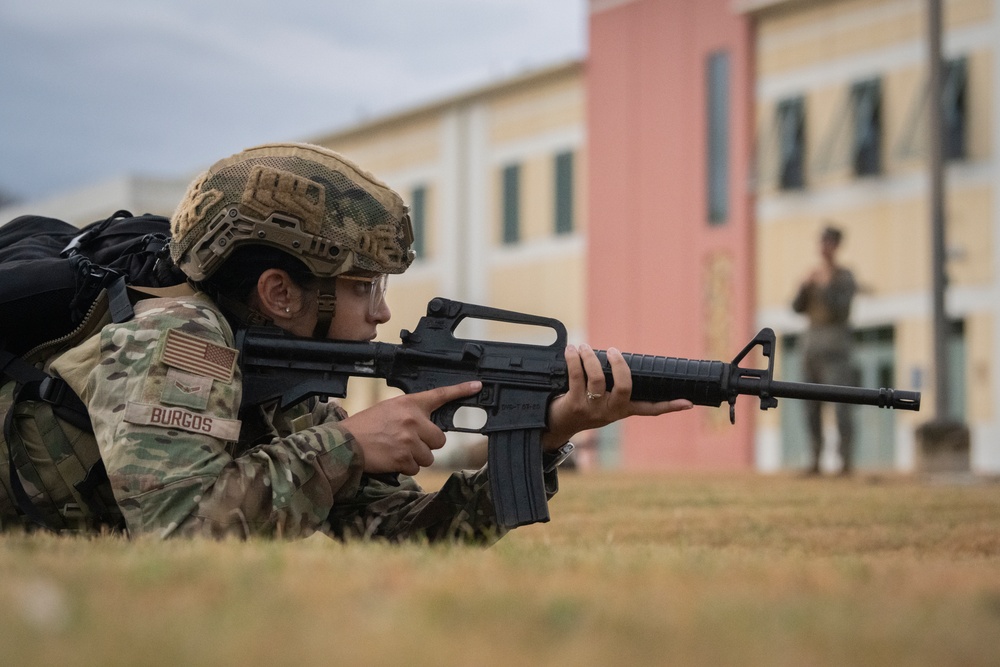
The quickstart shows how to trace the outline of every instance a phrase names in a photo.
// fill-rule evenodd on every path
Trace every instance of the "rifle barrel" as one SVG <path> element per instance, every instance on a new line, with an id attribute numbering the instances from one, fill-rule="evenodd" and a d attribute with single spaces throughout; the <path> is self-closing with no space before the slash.
<path id="1" fill-rule="evenodd" d="M 836 385 L 803 383 L 779 381 L 770 381 L 770 395 L 776 398 L 786 398 L 821 401 L 825 401 L 917 411 L 920 406 L 920 393 L 890 388 L 866 388 Z"/>

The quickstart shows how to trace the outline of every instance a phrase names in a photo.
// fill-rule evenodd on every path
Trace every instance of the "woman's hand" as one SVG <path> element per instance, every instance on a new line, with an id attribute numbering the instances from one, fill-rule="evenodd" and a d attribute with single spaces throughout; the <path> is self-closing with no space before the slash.
<path id="1" fill-rule="evenodd" d="M 543 447 L 549 450 L 557 448 L 581 431 L 601 427 L 629 416 L 638 415 L 650 416 L 690 409 L 694 405 L 686 399 L 658 402 L 631 401 L 632 381 L 631 372 L 625 359 L 616 348 L 608 348 L 607 355 L 614 382 L 613 388 L 608 391 L 601 363 L 593 349 L 586 345 L 577 347 L 570 345 L 565 352 L 567 366 L 569 391 L 553 400 L 548 411 L 548 429 L 542 439 Z"/>
<path id="2" fill-rule="evenodd" d="M 481 390 L 483 384 L 478 381 L 464 383 L 396 397 L 382 401 L 341 421 L 340 425 L 352 435 L 363 451 L 365 472 L 373 474 L 384 473 L 401 473 L 414 476 L 423 467 L 429 466 L 434 462 L 433 450 L 440 449 L 445 443 L 445 433 L 430 420 L 431 413 L 448 402 L 475 394 Z"/>

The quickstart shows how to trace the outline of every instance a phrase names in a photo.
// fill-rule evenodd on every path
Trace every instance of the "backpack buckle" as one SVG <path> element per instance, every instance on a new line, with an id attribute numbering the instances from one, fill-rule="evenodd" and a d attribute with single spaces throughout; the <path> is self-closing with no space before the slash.
<path id="1" fill-rule="evenodd" d="M 48 403 L 55 405 L 60 405 L 64 399 L 67 385 L 62 379 L 52 376 L 48 376 L 41 381 L 38 388 L 38 394 L 40 399 Z"/>
<path id="2" fill-rule="evenodd" d="M 68 502 L 59 511 L 59 513 L 64 519 L 72 521 L 77 521 L 85 518 L 86 514 L 78 503 Z"/>

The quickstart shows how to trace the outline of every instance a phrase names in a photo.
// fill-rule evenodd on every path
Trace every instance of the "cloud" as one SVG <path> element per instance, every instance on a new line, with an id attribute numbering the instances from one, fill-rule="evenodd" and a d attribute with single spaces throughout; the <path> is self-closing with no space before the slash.
<path id="1" fill-rule="evenodd" d="M 0 104 L 0 189 L 35 197 L 127 172 L 182 176 L 221 156 L 262 141 L 301 138 L 336 129 L 369 116 L 393 112 L 527 69 L 582 56 L 585 46 L 586 0 L 369 0 L 363 3 L 253 0 L 148 0 L 8 0 L 0 5 Z"/>

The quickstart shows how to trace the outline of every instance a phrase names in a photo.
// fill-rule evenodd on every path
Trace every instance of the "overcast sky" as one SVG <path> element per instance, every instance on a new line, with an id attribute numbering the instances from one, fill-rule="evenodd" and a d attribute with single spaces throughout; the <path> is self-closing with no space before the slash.
<path id="1" fill-rule="evenodd" d="M 268 141 L 304 139 L 522 72 L 585 55 L 587 0 L 2 0 L 0 12 L 0 190 L 27 201 L 128 173 L 182 177 L 244 147 Z"/>

